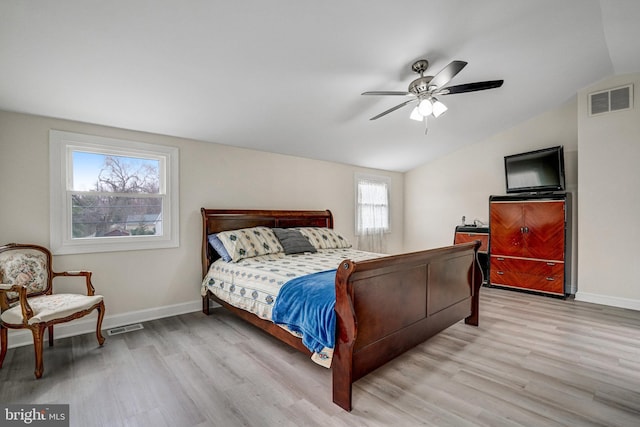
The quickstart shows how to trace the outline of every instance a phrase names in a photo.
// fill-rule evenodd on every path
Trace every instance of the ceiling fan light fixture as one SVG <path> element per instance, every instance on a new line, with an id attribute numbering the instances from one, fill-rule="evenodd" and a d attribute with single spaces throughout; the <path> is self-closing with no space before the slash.
<path id="1" fill-rule="evenodd" d="M 444 113 L 449 109 L 443 103 L 434 98 L 432 105 L 432 113 L 436 118 Z"/>
<path id="2" fill-rule="evenodd" d="M 410 115 L 410 119 L 417 121 L 421 121 L 423 120 L 423 116 L 422 115 L 419 111 L 417 106 L 415 107 L 414 107 Z"/>
<path id="3" fill-rule="evenodd" d="M 433 106 L 430 99 L 426 97 L 426 99 L 421 100 L 417 107 L 419 113 L 424 117 L 428 116 L 428 115 L 432 114 L 433 110 Z"/>

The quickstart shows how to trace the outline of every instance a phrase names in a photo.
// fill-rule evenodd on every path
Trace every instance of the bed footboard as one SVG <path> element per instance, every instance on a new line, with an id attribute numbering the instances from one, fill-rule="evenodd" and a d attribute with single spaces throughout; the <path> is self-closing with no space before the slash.
<path id="1" fill-rule="evenodd" d="M 345 260 L 340 264 L 336 277 L 336 295 L 337 333 L 335 350 L 332 363 L 333 383 L 333 401 L 346 410 L 351 411 L 353 382 L 392 359 L 463 319 L 469 324 L 478 326 L 479 290 L 482 280 L 482 275 L 476 258 L 479 242 L 465 244 L 359 262 Z"/>

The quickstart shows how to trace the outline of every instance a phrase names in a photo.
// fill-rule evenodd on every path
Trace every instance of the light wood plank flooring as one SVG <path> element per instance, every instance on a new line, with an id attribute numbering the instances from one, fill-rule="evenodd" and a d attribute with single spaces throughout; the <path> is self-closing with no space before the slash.
<path id="1" fill-rule="evenodd" d="M 209 317 L 196 313 L 144 323 L 145 329 L 107 338 L 104 348 L 98 348 L 94 334 L 56 340 L 54 348 L 44 347 L 45 374 L 39 381 L 33 378 L 33 347 L 9 349 L 0 377 L 0 401 L 6 403 L 70 403 L 71 425 L 82 427 L 105 426 L 407 426 L 422 425 L 445 426 L 640 426 L 640 312 L 482 287 L 480 328 L 457 324 L 357 382 L 354 387 L 354 410 L 349 414 L 331 402 L 331 371 L 321 368 L 302 355 L 218 308 Z"/>

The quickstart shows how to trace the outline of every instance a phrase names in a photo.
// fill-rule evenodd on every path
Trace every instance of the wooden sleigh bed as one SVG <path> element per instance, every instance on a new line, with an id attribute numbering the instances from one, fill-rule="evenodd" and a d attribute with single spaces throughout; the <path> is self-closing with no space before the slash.
<path id="1" fill-rule="evenodd" d="M 479 289 L 482 282 L 482 274 L 476 260 L 479 242 L 464 244 L 355 262 L 346 259 L 338 266 L 335 280 L 336 298 L 336 340 L 331 368 L 333 383 L 333 402 L 349 412 L 352 407 L 352 383 L 401 354 L 463 319 L 468 324 L 477 326 L 479 318 Z M 210 266 L 220 256 L 209 246 L 207 236 L 212 233 L 259 226 L 284 228 L 297 227 L 322 227 L 333 228 L 333 218 L 330 211 L 252 210 L 202 209 L 203 230 L 202 249 L 202 272 L 204 278 Z M 209 314 L 209 301 L 213 300 L 240 317 L 300 351 L 310 355 L 310 351 L 302 344 L 302 340 L 273 323 L 229 304 L 207 291 L 207 295 L 203 296 L 203 313 Z"/>

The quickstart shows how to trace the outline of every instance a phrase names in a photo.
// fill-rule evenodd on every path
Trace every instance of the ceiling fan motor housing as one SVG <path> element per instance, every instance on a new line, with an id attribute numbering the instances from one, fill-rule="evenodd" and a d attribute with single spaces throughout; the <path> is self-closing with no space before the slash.
<path id="1" fill-rule="evenodd" d="M 434 76 L 424 76 L 424 73 L 427 69 L 430 63 L 426 60 L 422 59 L 413 63 L 412 70 L 420 75 L 420 77 L 412 81 L 409 85 L 408 91 L 416 95 L 420 95 L 420 94 L 428 91 L 429 87 L 428 85 L 431 80 Z"/>
<path id="2" fill-rule="evenodd" d="M 429 91 L 429 84 L 433 77 L 434 76 L 423 76 L 411 82 L 409 86 L 408 91 L 416 95 Z"/>

